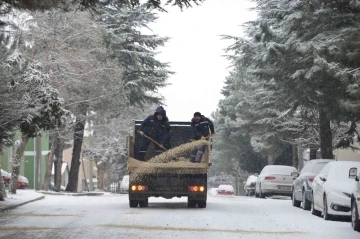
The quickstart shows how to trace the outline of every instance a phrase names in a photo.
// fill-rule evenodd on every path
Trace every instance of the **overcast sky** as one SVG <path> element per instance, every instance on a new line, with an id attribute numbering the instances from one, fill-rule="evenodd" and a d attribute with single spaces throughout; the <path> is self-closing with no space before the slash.
<path id="1" fill-rule="evenodd" d="M 178 8 L 169 6 L 167 7 L 168 13 L 159 13 L 159 18 L 155 24 L 150 25 L 153 32 L 162 36 L 167 36 L 171 38 L 164 48 L 160 48 L 161 53 L 159 54 L 158 59 L 170 63 L 172 71 L 177 72 L 169 78 L 170 85 L 159 91 L 166 99 L 166 104 L 165 108 L 171 121 L 190 120 L 194 112 L 199 111 L 206 116 L 210 116 L 211 113 L 216 110 L 218 102 L 222 97 L 220 92 L 223 86 L 223 83 L 229 71 L 229 62 L 222 56 L 224 53 L 223 49 L 227 47 L 232 42 L 221 40 L 220 35 L 224 34 L 238 36 L 242 35 L 242 29 L 240 25 L 245 22 L 254 19 L 255 14 L 248 9 L 253 5 L 245 0 L 207 0 L 199 6 L 195 6 L 181 12 Z"/>

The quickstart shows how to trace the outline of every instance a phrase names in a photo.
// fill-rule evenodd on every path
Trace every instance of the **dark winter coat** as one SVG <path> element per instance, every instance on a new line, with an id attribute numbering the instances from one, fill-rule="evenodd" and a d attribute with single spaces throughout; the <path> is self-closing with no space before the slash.
<path id="1" fill-rule="evenodd" d="M 209 136 L 210 132 L 212 134 L 216 133 L 214 131 L 214 126 L 211 120 L 202 115 L 200 121 L 198 122 L 193 118 L 191 122 L 191 126 L 193 127 L 194 139 L 198 140 L 199 139 L 203 136 L 205 137 Z"/>
<path id="2" fill-rule="evenodd" d="M 169 145 L 171 128 L 168 122 L 168 117 L 166 116 L 166 112 L 162 107 L 158 107 L 155 112 L 154 115 L 151 115 L 144 120 L 140 127 L 140 131 L 142 131 L 142 132 L 156 141 L 160 144 L 167 145 Z M 158 113 L 163 115 L 163 118 L 160 122 L 157 118 Z"/>

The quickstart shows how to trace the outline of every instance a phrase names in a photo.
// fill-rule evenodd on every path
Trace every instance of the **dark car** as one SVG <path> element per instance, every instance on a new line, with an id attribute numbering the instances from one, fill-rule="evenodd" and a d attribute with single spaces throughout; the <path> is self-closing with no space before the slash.
<path id="1" fill-rule="evenodd" d="M 293 188 L 292 201 L 293 206 L 298 207 L 302 206 L 304 210 L 310 210 L 311 206 L 312 196 L 312 183 L 314 179 L 327 163 L 334 161 L 330 159 L 316 159 L 308 162 L 301 171 L 296 179 L 293 184 Z"/>

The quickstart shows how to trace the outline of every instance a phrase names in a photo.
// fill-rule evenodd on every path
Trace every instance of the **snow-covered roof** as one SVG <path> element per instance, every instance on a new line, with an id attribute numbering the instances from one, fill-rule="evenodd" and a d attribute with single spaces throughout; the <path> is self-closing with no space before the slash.
<path id="1" fill-rule="evenodd" d="M 291 166 L 277 165 L 268 165 L 267 167 L 266 165 L 262 172 L 262 174 L 266 173 L 267 174 L 284 174 L 289 175 L 293 172 L 297 172 L 297 170 L 296 168 Z"/>
<path id="2" fill-rule="evenodd" d="M 218 191 L 224 190 L 227 191 L 234 191 L 234 189 L 232 185 L 221 185 L 218 187 Z"/>
<path id="3" fill-rule="evenodd" d="M 251 183 L 255 183 L 256 182 L 258 177 L 253 175 L 250 175 L 247 180 L 246 185 L 250 185 Z"/>
<path id="4" fill-rule="evenodd" d="M 11 174 L 6 171 L 2 169 L 1 170 L 1 175 L 4 177 L 11 177 Z"/>

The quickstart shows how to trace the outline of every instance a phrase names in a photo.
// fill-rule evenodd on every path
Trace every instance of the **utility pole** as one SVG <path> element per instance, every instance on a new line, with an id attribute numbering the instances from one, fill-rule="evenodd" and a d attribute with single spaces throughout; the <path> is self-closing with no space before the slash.
<path id="1" fill-rule="evenodd" d="M 42 173 L 41 166 L 42 153 L 41 142 L 41 136 L 37 135 L 35 139 L 35 149 L 36 153 L 35 162 L 36 160 L 35 167 L 35 188 L 36 190 L 40 190 L 41 184 L 41 171 Z"/>
<path id="2" fill-rule="evenodd" d="M 90 191 L 93 191 L 94 190 L 93 183 L 93 164 L 92 160 L 89 159 L 89 184 L 88 186 Z M 92 146 L 92 123 L 90 119 L 89 121 L 89 148 L 93 147 Z"/>

